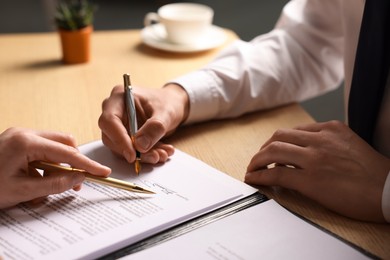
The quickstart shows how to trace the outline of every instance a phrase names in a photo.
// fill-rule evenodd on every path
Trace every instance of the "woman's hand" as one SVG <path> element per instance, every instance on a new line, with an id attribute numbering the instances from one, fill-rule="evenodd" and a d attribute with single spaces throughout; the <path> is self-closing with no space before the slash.
<path id="1" fill-rule="evenodd" d="M 67 172 L 45 173 L 43 177 L 36 169 L 29 167 L 29 163 L 36 160 L 42 160 L 52 162 L 66 163 L 74 167 L 84 169 L 93 174 L 101 176 L 108 176 L 112 170 L 95 162 L 83 155 L 77 150 L 75 140 L 69 135 L 61 133 L 42 131 L 36 131 L 28 129 L 16 128 L 9 128 L 0 135 L 0 208 L 4 208 L 13 206 L 19 203 L 39 199 L 46 196 L 63 192 L 69 189 L 79 190 L 84 179 L 84 175 L 76 172 L 71 173 Z"/>

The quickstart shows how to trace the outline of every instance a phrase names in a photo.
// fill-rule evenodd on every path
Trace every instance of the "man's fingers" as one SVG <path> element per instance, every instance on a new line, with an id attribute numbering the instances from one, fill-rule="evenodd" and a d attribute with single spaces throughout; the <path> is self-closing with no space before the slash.
<path id="1" fill-rule="evenodd" d="M 156 148 L 160 149 L 166 152 L 168 156 L 172 156 L 174 153 L 175 149 L 173 145 L 164 143 L 163 142 L 159 142 L 156 144 Z"/>
<path id="2" fill-rule="evenodd" d="M 302 147 L 288 143 L 276 141 L 271 143 L 258 152 L 252 159 L 247 168 L 248 173 L 249 172 L 264 168 L 271 164 L 290 165 L 300 168 L 303 168 L 303 166 L 306 154 L 306 151 L 304 147 Z"/>
<path id="3" fill-rule="evenodd" d="M 118 155 L 122 156 L 130 163 L 134 161 L 136 156 L 134 146 L 133 148 L 132 142 L 128 134 L 127 133 L 125 139 L 124 137 L 124 142 L 120 143 L 119 145 L 116 143 L 112 142 L 112 141 L 103 131 L 102 134 L 102 142 L 103 142 L 105 146 L 110 147 L 111 151 Z"/>
<path id="4" fill-rule="evenodd" d="M 271 143 L 275 141 L 277 141 L 289 143 L 303 147 L 304 147 L 308 146 L 311 142 L 315 133 L 301 129 L 278 129 L 280 130 L 275 131 L 271 138 L 264 143 L 261 148 L 262 149 L 267 146 Z"/>
<path id="5" fill-rule="evenodd" d="M 120 154 L 125 157 L 127 161 L 131 162 L 133 158 L 132 157 L 135 153 L 131 140 L 129 136 L 126 128 L 119 115 L 117 115 L 118 112 L 112 111 L 112 108 L 108 109 L 107 107 L 102 114 L 99 119 L 98 124 L 102 132 L 102 137 L 103 143 L 116 153 Z"/>
<path id="6" fill-rule="evenodd" d="M 165 124 L 159 120 L 158 120 L 151 118 L 146 121 L 144 125 L 140 128 L 136 135 L 135 140 L 135 147 L 142 153 L 146 152 L 152 148 L 162 137 L 164 137 L 167 131 L 167 128 Z"/>
<path id="7" fill-rule="evenodd" d="M 336 120 L 331 120 L 333 121 L 322 122 L 307 124 L 298 126 L 293 129 L 300 130 L 311 132 L 319 132 L 325 129 L 327 129 L 331 128 L 336 129 L 342 127 L 346 127 L 346 125 L 345 124 L 341 122 Z"/>
<path id="8" fill-rule="evenodd" d="M 322 131 L 329 128 L 338 129 L 342 126 L 346 125 L 338 121 L 331 121 L 327 122 L 307 124 L 298 126 L 292 129 L 279 129 L 273 134 L 271 138 L 264 143 L 261 148 L 262 149 L 267 146 L 273 142 L 277 141 L 289 143 L 304 147 L 308 146 L 314 142 L 312 141 L 316 141 L 316 136 L 318 136 L 318 132 Z"/>
<path id="9" fill-rule="evenodd" d="M 131 145 L 131 141 L 128 134 L 127 130 L 124 124 L 120 118 L 107 113 L 104 113 L 100 116 L 99 121 L 99 126 L 102 132 L 109 140 L 110 138 L 111 143 L 118 147 L 121 147 L 122 150 L 125 150 L 122 148 L 129 148 Z"/>
<path id="10" fill-rule="evenodd" d="M 141 160 L 142 162 L 154 164 L 167 161 L 170 156 L 174 153 L 174 147 L 171 145 L 165 144 L 161 142 L 158 142 L 155 146 L 147 152 L 141 154 Z"/>
<path id="11" fill-rule="evenodd" d="M 279 186 L 290 189 L 295 190 L 300 190 L 300 188 L 303 184 L 303 177 L 301 174 L 301 169 L 291 168 L 283 166 L 277 166 L 273 168 L 250 172 L 246 173 L 245 178 L 245 182 L 249 184 L 256 185 L 275 186 Z"/>

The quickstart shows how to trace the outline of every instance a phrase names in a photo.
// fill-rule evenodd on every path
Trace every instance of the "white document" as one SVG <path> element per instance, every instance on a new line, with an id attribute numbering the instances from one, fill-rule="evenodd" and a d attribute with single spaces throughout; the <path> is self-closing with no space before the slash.
<path id="1" fill-rule="evenodd" d="M 168 259 L 205 260 L 237 260 L 280 259 L 354 259 L 354 260 L 370 258 L 334 237 L 322 231 L 291 213 L 272 200 L 269 200 L 192 231 L 186 234 L 150 248 L 125 257 L 122 259 L 131 260 Z"/>
<path id="2" fill-rule="evenodd" d="M 235 179 L 178 150 L 165 164 L 155 166 L 143 164 L 141 174 L 137 177 L 133 170 L 134 166 L 115 156 L 99 141 L 79 147 L 81 151 L 89 157 L 110 167 L 113 172 L 111 177 L 129 181 L 156 192 L 156 195 L 134 193 L 93 183 L 85 182 L 81 191 L 77 192 L 71 191 L 51 196 L 43 203 L 33 208 L 27 205 L 23 205 L 5 210 L 0 210 L 0 259 L 89 259 L 99 257 L 133 243 L 231 202 L 252 194 L 257 191 L 251 187 Z"/>

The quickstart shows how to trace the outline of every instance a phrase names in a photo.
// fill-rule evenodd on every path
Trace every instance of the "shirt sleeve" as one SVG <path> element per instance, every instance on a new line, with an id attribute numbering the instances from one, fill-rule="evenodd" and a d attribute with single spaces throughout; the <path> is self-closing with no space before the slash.
<path id="1" fill-rule="evenodd" d="M 382 209 L 383 215 L 385 219 L 389 224 L 390 222 L 390 172 L 389 172 L 386 180 L 385 183 L 382 195 Z"/>
<path id="2" fill-rule="evenodd" d="M 271 32 L 259 36 L 248 42 L 238 40 L 221 52 L 216 59 L 201 69 L 175 79 L 172 81 L 182 86 L 188 93 L 190 100 L 190 112 L 186 123 L 192 123 L 217 118 L 235 117 L 245 113 L 277 106 L 293 102 L 298 102 L 333 89 L 339 85 L 343 77 L 343 33 L 341 23 L 341 10 L 339 0 L 317 1 L 293 0 L 286 5 L 275 27 Z"/>

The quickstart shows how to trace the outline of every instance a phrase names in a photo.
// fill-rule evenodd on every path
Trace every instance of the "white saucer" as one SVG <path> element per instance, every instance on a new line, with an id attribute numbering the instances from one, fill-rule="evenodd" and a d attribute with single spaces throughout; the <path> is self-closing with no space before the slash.
<path id="1" fill-rule="evenodd" d="M 184 53 L 191 52 L 195 52 L 208 50 L 216 47 L 224 43 L 226 39 L 226 35 L 222 28 L 214 25 L 210 26 L 206 33 L 204 37 L 196 43 L 192 45 L 184 45 L 176 44 L 169 42 L 166 38 L 166 34 L 165 30 L 161 24 L 156 24 L 149 26 L 142 29 L 141 34 L 142 41 L 147 45 L 154 48 L 167 51 L 174 52 L 179 52 Z"/>

